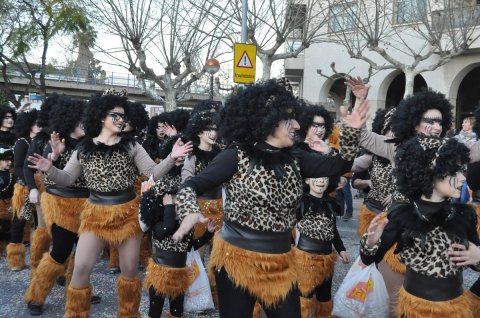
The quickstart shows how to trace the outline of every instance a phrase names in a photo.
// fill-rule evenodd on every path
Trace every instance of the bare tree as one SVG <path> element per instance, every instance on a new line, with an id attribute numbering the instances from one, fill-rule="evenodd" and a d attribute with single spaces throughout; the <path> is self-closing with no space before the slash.
<path id="1" fill-rule="evenodd" d="M 88 20 L 79 6 L 72 0 L 47 1 L 41 0 L 2 0 L 0 4 L 0 53 L 1 75 L 4 83 L 0 84 L 0 89 L 11 103 L 19 108 L 21 99 L 33 88 L 44 96 L 46 92 L 45 79 L 48 49 L 51 42 L 57 35 L 70 34 L 86 28 L 88 24 Z M 17 99 L 11 83 L 12 75 L 27 78 L 30 82 Z M 34 52 L 41 48 L 40 55 Z"/>
<path id="2" fill-rule="evenodd" d="M 186 92 L 189 86 L 204 74 L 204 67 L 206 60 L 217 55 L 221 37 L 226 29 L 218 27 L 230 18 L 223 12 L 208 3 L 202 6 L 194 5 L 189 1 L 175 0 L 106 0 L 102 1 L 92 0 L 84 0 L 93 11 L 97 23 L 103 30 L 119 38 L 121 45 L 120 49 L 107 50 L 98 42 L 98 49 L 108 54 L 138 78 L 139 85 L 145 95 L 155 100 L 163 100 L 167 111 L 175 109 L 177 100 Z M 220 20 L 210 19 L 212 10 L 218 10 L 215 14 Z M 158 85 L 162 92 L 154 87 Z M 117 55 L 120 50 L 122 55 Z"/>
<path id="3" fill-rule="evenodd" d="M 447 63 L 459 55 L 467 51 L 480 35 L 477 29 L 479 22 L 479 11 L 475 1 L 469 0 L 438 0 L 434 1 L 422 0 L 360 0 L 356 1 L 344 0 L 328 0 L 330 5 L 329 24 L 329 30 L 334 38 L 346 48 L 351 57 L 365 61 L 377 70 L 396 69 L 400 70 L 405 74 L 406 84 L 404 96 L 413 95 L 413 83 L 416 75 L 428 71 L 432 71 Z"/>

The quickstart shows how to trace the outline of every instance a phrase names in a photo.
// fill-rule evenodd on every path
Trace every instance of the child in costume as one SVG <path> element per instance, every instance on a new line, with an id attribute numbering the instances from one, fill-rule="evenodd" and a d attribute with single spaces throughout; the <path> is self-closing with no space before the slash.
<path id="1" fill-rule="evenodd" d="M 469 242 L 480 244 L 476 228 L 477 224 L 475 212 L 470 205 L 449 202 L 451 198 L 458 198 L 465 179 L 464 173 L 469 159 L 469 151 L 467 147 L 453 139 L 444 139 L 437 137 L 417 136 L 403 143 L 397 149 L 394 172 L 398 189 L 409 201 L 392 206 L 386 220 L 382 214 L 374 218 L 361 240 L 360 256 L 363 262 L 368 265 L 374 262 L 378 263 L 392 246 L 397 243 L 396 253 L 400 253 L 400 257 L 406 266 L 405 280 L 400 290 L 395 313 L 396 317 L 435 317 L 470 318 L 474 317 L 469 301 L 463 289 L 463 273 L 464 267 L 450 260 L 448 252 L 458 243 L 468 248 Z M 471 267 L 479 271 L 480 262 Z"/>
<path id="2" fill-rule="evenodd" d="M 15 178 L 13 174 L 10 170 L 13 159 L 13 149 L 5 145 L 0 145 L 0 256 L 4 253 L 7 245 L 10 240 L 10 232 L 12 216 L 11 200 L 15 183 Z"/>

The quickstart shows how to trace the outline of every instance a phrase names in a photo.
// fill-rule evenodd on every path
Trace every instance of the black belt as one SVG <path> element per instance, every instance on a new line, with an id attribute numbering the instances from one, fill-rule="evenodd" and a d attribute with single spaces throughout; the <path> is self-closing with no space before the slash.
<path id="1" fill-rule="evenodd" d="M 136 195 L 132 187 L 124 190 L 119 191 L 107 192 L 102 192 L 90 190 L 89 201 L 94 204 L 101 205 L 113 205 L 122 204 L 130 201 L 134 199 Z"/>
<path id="2" fill-rule="evenodd" d="M 154 260 L 157 264 L 169 267 L 178 268 L 182 268 L 186 266 L 187 254 L 187 252 L 179 252 L 162 250 L 156 249 L 155 254 L 153 258 Z"/>
<path id="3" fill-rule="evenodd" d="M 46 186 L 46 192 L 50 194 L 65 198 L 88 198 L 90 193 L 89 189 L 83 188 L 75 188 L 67 187 L 56 185 Z"/>
<path id="4" fill-rule="evenodd" d="M 456 275 L 445 278 L 438 278 L 421 274 L 415 272 L 407 266 L 405 278 L 403 285 L 405 291 L 417 297 L 430 301 L 446 301 L 451 300 L 460 296 L 463 294 L 463 276 L 460 270 Z"/>
<path id="5" fill-rule="evenodd" d="M 203 193 L 198 196 L 200 199 L 211 200 L 215 200 L 221 198 L 222 198 L 222 194 L 221 187 L 220 187 L 213 189 L 214 190 L 207 191 Z"/>
<path id="6" fill-rule="evenodd" d="M 314 254 L 327 255 L 332 253 L 332 244 L 331 242 L 323 241 L 305 236 L 301 234 L 300 235 L 299 240 L 297 244 L 297 248 L 303 251 Z"/>
<path id="7" fill-rule="evenodd" d="M 221 237 L 226 241 L 231 244 L 244 249 L 256 252 L 262 253 L 277 254 L 286 253 L 291 250 L 291 231 L 281 232 L 265 231 L 255 230 L 242 225 L 224 220 L 224 222 L 220 232 Z"/>
<path id="8" fill-rule="evenodd" d="M 382 212 L 385 210 L 383 204 L 379 201 L 372 199 L 367 199 L 365 202 L 366 207 L 372 212 L 377 214 Z"/>
<path id="9" fill-rule="evenodd" d="M 16 183 L 17 183 L 22 186 L 26 186 L 27 185 L 25 181 L 21 179 L 17 179 Z"/>

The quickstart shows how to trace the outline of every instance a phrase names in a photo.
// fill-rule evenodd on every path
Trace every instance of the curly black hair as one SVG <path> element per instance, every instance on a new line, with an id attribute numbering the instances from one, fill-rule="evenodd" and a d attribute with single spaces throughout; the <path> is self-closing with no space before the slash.
<path id="1" fill-rule="evenodd" d="M 168 115 L 170 118 L 171 122 L 175 127 L 178 133 L 182 133 L 186 128 L 189 120 L 190 118 L 190 114 L 188 111 L 181 109 L 177 109 L 173 111 L 168 113 Z"/>
<path id="2" fill-rule="evenodd" d="M 127 107 L 125 111 L 126 113 L 127 120 L 136 133 L 138 133 L 147 127 L 149 120 L 148 113 L 145 108 L 145 105 L 139 102 L 135 102 L 127 101 Z"/>
<path id="3" fill-rule="evenodd" d="M 195 105 L 191 113 L 191 117 L 198 113 L 208 111 L 215 113 L 219 112 L 222 106 L 223 105 L 219 102 L 211 100 L 203 100 L 205 101 L 201 101 Z"/>
<path id="4" fill-rule="evenodd" d="M 444 139 L 436 137 L 417 136 L 401 144 L 396 150 L 395 163 L 396 166 L 393 172 L 396 178 L 397 189 L 409 199 L 416 200 L 420 198 L 422 194 L 429 198 L 433 194 L 434 181 L 450 176 L 454 176 L 456 173 L 465 169 L 465 165 L 470 161 L 469 156 L 469 149 L 463 144 L 454 139 Z M 424 144 L 432 145 L 425 148 Z"/>
<path id="5" fill-rule="evenodd" d="M 49 95 L 43 102 L 40 108 L 40 111 L 38 117 L 39 125 L 43 127 L 48 127 L 49 121 L 50 112 L 54 105 L 56 105 L 61 97 L 63 97 L 64 96 L 57 94 L 59 93 L 54 93 L 50 95 Z"/>
<path id="6" fill-rule="evenodd" d="M 376 133 L 377 134 L 382 134 L 383 126 L 384 128 L 385 118 L 386 113 L 387 115 L 388 110 L 386 109 L 378 109 L 375 114 L 375 116 L 372 122 L 372 132 Z"/>
<path id="7" fill-rule="evenodd" d="M 253 143 L 265 140 L 268 136 L 273 134 L 278 126 L 280 120 L 297 119 L 300 112 L 300 106 L 298 101 L 293 94 L 275 80 L 263 81 L 244 88 L 240 88 L 236 94 L 230 96 L 220 114 L 220 123 L 219 132 L 226 144 L 237 143 L 253 144 Z"/>
<path id="8" fill-rule="evenodd" d="M 52 106 L 49 116 L 49 126 L 52 131 L 58 132 L 61 138 L 65 138 L 69 136 L 75 129 L 81 121 L 81 118 L 85 108 L 86 103 L 82 100 L 69 97 L 65 96 L 62 96 L 58 99 L 56 104 Z"/>
<path id="9" fill-rule="evenodd" d="M 328 111 L 324 107 L 320 105 L 315 105 L 308 102 L 304 100 L 299 100 L 302 110 L 302 111 L 299 117 L 299 121 L 300 129 L 298 132 L 300 137 L 305 138 L 308 130 L 312 124 L 315 116 L 320 116 L 324 119 L 325 125 L 325 134 L 323 140 L 328 139 L 332 132 L 333 128 L 334 121 L 332 117 Z"/>
<path id="10" fill-rule="evenodd" d="M 427 111 L 431 109 L 437 109 L 442 115 L 442 124 L 443 130 L 440 136 L 444 137 L 448 130 L 451 124 L 453 116 L 452 112 L 453 106 L 448 101 L 443 94 L 430 90 L 419 92 L 401 101 L 395 112 L 393 113 L 391 123 L 391 128 L 397 143 L 400 143 L 407 140 L 416 135 L 415 129 L 420 123 L 422 119 L 422 115 Z"/>
<path id="11" fill-rule="evenodd" d="M 196 146 L 198 146 L 200 142 L 198 135 L 202 132 L 212 127 L 213 126 L 217 126 L 217 123 L 215 114 L 209 111 L 201 112 L 192 115 L 189 121 L 187 127 L 185 131 L 185 135 L 187 139 L 191 141 Z"/>
<path id="12" fill-rule="evenodd" d="M 14 121 L 15 120 L 17 115 L 15 109 L 11 107 L 7 104 L 0 104 L 0 125 L 1 123 L 7 114 L 8 113 L 10 113 L 13 117 Z"/>
<path id="13" fill-rule="evenodd" d="M 14 126 L 14 131 L 17 138 L 25 138 L 29 137 L 31 130 L 32 126 L 36 124 L 39 119 L 39 111 L 35 109 L 28 111 L 19 113 Z"/>
<path id="14" fill-rule="evenodd" d="M 152 136 L 156 136 L 156 131 L 159 123 L 167 123 L 171 125 L 172 124 L 170 116 L 166 113 L 161 113 L 150 118 L 150 119 L 148 123 L 147 134 Z"/>
<path id="15" fill-rule="evenodd" d="M 86 135 L 91 138 L 95 137 L 99 135 L 102 129 L 102 120 L 107 116 L 108 112 L 116 107 L 122 107 L 126 112 L 127 106 L 127 98 L 123 96 L 111 94 L 109 95 L 102 95 L 102 93 L 93 94 L 86 106 L 83 117 L 83 122 Z"/>

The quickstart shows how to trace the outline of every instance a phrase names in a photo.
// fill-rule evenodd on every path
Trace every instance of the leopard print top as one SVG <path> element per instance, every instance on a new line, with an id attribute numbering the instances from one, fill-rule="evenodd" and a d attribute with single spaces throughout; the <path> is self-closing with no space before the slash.
<path id="1" fill-rule="evenodd" d="M 393 193 L 394 185 L 393 186 L 392 167 L 390 161 L 382 159 L 375 155 L 374 154 L 372 161 L 372 167 L 370 173 L 371 180 L 372 186 L 370 191 L 368 194 L 368 198 L 378 201 L 382 201 L 386 198 Z"/>
<path id="2" fill-rule="evenodd" d="M 312 211 L 311 206 L 305 213 L 303 218 L 298 222 L 296 228 L 301 234 L 311 238 L 319 240 L 328 242 L 334 240 L 334 234 L 336 223 L 335 217 L 336 218 L 335 214 L 331 214 L 329 217 L 323 213 Z"/>
<path id="3" fill-rule="evenodd" d="M 58 168 L 59 169 L 63 169 L 66 165 L 75 150 L 74 148 L 69 147 L 65 149 L 65 150 L 54 164 L 54 166 Z M 81 175 L 73 184 L 68 187 L 73 188 L 87 188 L 87 184 L 85 179 L 83 175 Z M 46 186 L 52 185 L 56 185 L 54 184 L 56 183 L 49 179 L 47 175 L 45 175 L 44 182 Z"/>
<path id="4" fill-rule="evenodd" d="M 126 152 L 116 150 L 112 152 L 111 156 L 106 156 L 98 151 L 91 154 L 87 157 L 80 155 L 80 163 L 83 169 L 84 175 L 86 180 L 87 186 L 90 190 L 102 192 L 109 192 L 125 190 L 133 186 L 139 174 L 132 155 Z"/>
<path id="5" fill-rule="evenodd" d="M 191 232 L 185 236 L 182 240 L 183 241 L 177 242 L 173 241 L 172 237 L 170 236 L 167 237 L 160 241 L 155 239 L 153 239 L 153 244 L 156 249 L 167 251 L 180 252 L 188 252 L 189 246 L 190 246 L 190 242 L 193 237 L 192 232 Z"/>

